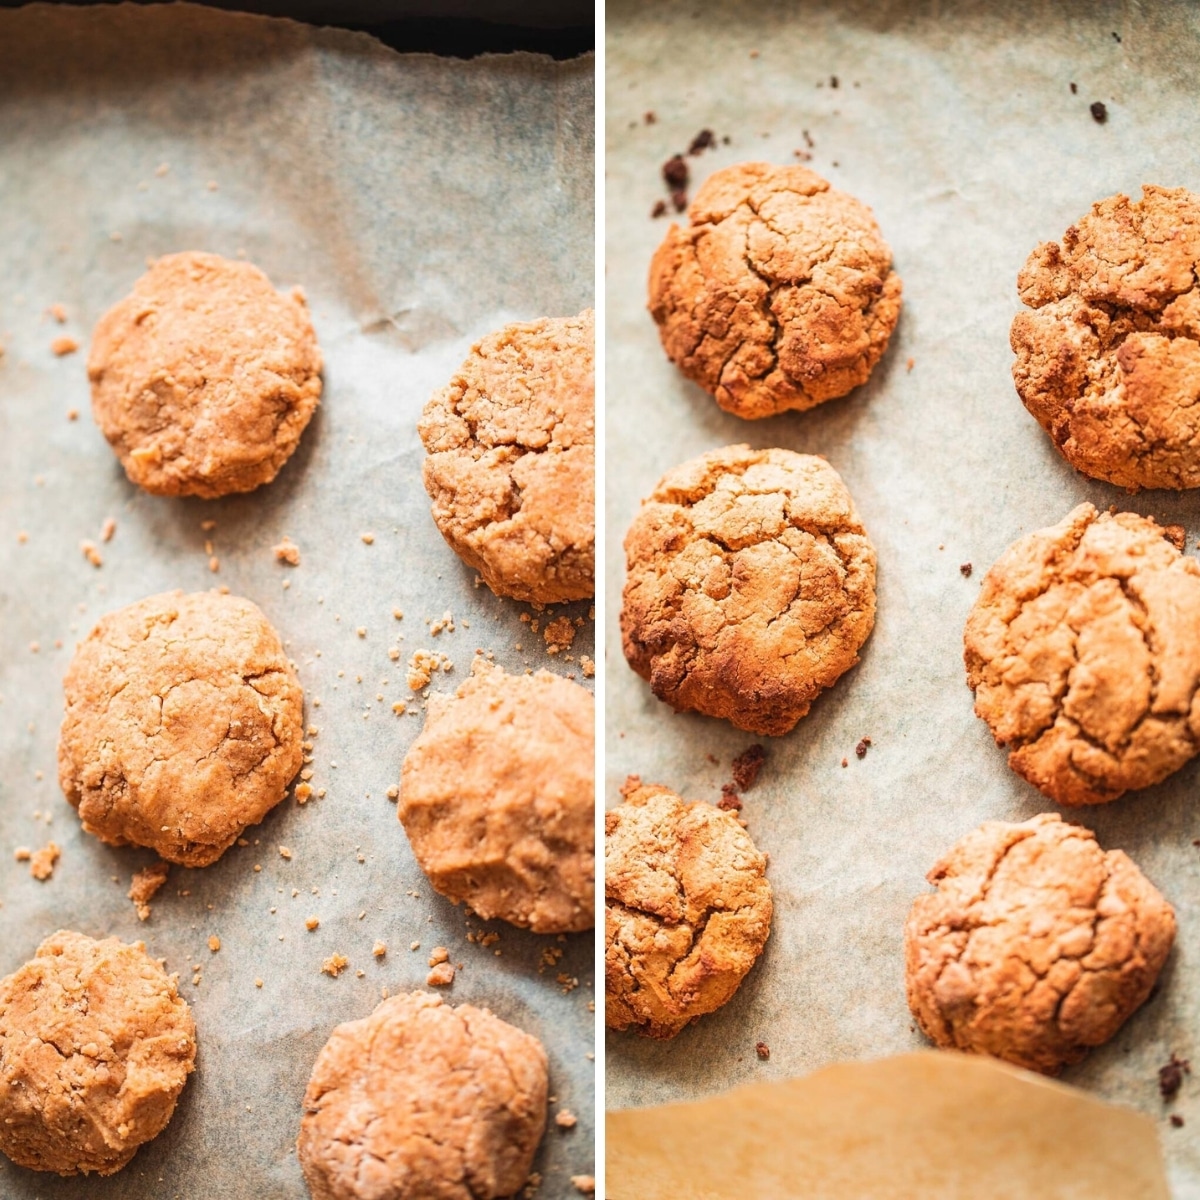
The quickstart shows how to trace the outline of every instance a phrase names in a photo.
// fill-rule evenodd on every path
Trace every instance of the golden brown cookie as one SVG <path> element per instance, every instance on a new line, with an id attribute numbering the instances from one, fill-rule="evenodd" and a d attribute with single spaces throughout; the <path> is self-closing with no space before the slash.
<path id="1" fill-rule="evenodd" d="M 278 293 L 257 266 L 204 253 L 186 252 L 159 258 L 135 284 L 132 294 L 111 307 L 96 326 L 88 362 L 94 417 L 133 482 L 154 494 L 211 498 L 248 491 L 272 480 L 295 449 L 320 399 L 322 358 L 302 292 Z"/>
<path id="2" fill-rule="evenodd" d="M 1122 850 L 1103 852 L 1090 830 L 1064 823 L 1056 814 L 1042 814 L 1022 823 L 988 822 L 956 844 L 927 875 L 938 891 L 916 899 L 905 927 L 906 981 L 909 1006 L 925 1034 L 940 1047 L 990 1055 L 1032 1070 L 1052 1074 L 1110 1038 L 1149 995 L 1176 936 L 1174 910 Z"/>
<path id="3" fill-rule="evenodd" d="M 368 1017 L 337 1026 L 317 1058 L 305 1095 L 298 1145 L 300 1164 L 314 1200 L 489 1200 L 516 1195 L 526 1181 L 547 1120 L 547 1057 L 540 1041 L 483 1010 L 465 1004 L 454 1009 L 432 994 L 416 992 L 387 998 Z"/>
<path id="4" fill-rule="evenodd" d="M 757 734 L 784 735 L 806 714 L 815 698 L 858 661 L 858 652 L 874 625 L 876 555 L 840 476 L 824 459 L 780 449 L 755 450 L 739 445 L 715 450 L 668 472 L 643 504 L 626 537 L 627 573 L 621 617 L 624 652 L 632 668 L 650 683 L 655 694 L 676 709 L 729 719 L 738 728 Z"/>
<path id="5" fill-rule="evenodd" d="M 515 677 L 477 657 L 471 677 L 451 696 L 431 696 L 424 728 L 404 759 L 398 811 L 417 859 L 436 891 L 456 902 L 464 901 L 483 919 L 501 918 L 539 933 L 578 931 L 594 926 L 594 698 L 584 687 L 544 671 Z"/>
<path id="6" fill-rule="evenodd" d="M 558 603 L 591 597 L 594 593 L 595 510 L 594 312 L 587 310 L 577 316 L 509 325 L 479 341 L 448 386 L 430 398 L 418 427 L 427 455 L 423 470 L 424 484 L 433 502 L 433 518 L 448 544 L 498 595 L 536 603 Z"/>
<path id="7" fill-rule="evenodd" d="M 869 208 L 805 167 L 747 163 L 718 170 L 700 187 L 688 211 L 689 227 L 672 225 L 651 263 L 648 304 L 667 354 L 687 376 L 713 395 L 721 407 L 743 418 L 761 418 L 787 410 L 803 410 L 844 395 L 865 381 L 885 351 L 900 312 L 901 282 L 892 267 L 892 255 Z"/>
<path id="8" fill-rule="evenodd" d="M 1131 513 L 1099 514 L 1091 504 L 1076 507 L 1062 522 L 1020 538 L 990 569 L 967 622 L 964 641 L 968 684 L 975 692 L 975 712 L 988 723 L 998 744 L 1009 747 L 1011 768 L 1061 805 L 1099 804 L 1161 781 L 1200 750 L 1200 564 L 1182 555 L 1183 531 Z"/>
<path id="9" fill-rule="evenodd" d="M 19 1166 L 66 1176 L 93 1172 L 109 1176 L 127 1165 L 141 1145 L 157 1136 L 168 1123 L 196 1056 L 195 1025 L 188 1005 L 178 994 L 176 979 L 146 954 L 142 942 L 126 945 L 112 937 L 98 941 L 79 933 L 59 930 L 40 945 L 34 958 L 0 982 L 0 1150 Z"/>
<path id="10" fill-rule="evenodd" d="M 185 595 L 179 591 L 152 596 L 104 617 L 77 650 L 64 680 L 65 710 L 58 751 L 60 785 L 88 831 L 111 845 L 135 844 L 153 848 L 168 862 L 202 867 L 218 859 L 248 825 L 257 823 L 278 803 L 301 764 L 303 692 L 277 635 L 260 610 L 247 600 L 214 592 Z"/>
<path id="11" fill-rule="evenodd" d="M 1018 278 L 1019 298 L 1034 311 L 1020 312 L 1012 322 L 1010 342 L 1017 356 L 1012 372 L 1020 397 L 1070 463 L 1087 475 L 1130 488 L 1191 488 L 1200 486 L 1200 290 L 1200 196 L 1185 189 L 1143 185 L 1143 199 L 1133 202 L 1122 193 L 1093 205 L 1090 213 L 1066 231 L 1061 243 L 1047 242 L 1034 249 Z"/>
<path id="12" fill-rule="evenodd" d="M 633 1027 L 652 1038 L 671 1039 L 695 1018 L 718 1009 L 730 1000 L 762 951 L 770 931 L 772 908 L 771 888 L 765 877 L 766 860 L 732 814 L 705 803 L 685 802 L 663 786 L 644 785 L 635 776 L 625 785 L 625 802 L 605 815 L 606 954 L 606 1025 L 619 1030 Z"/>

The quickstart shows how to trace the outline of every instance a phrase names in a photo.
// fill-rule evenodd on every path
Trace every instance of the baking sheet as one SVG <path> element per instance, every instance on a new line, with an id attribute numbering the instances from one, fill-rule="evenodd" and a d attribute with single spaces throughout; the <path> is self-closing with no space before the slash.
<path id="1" fill-rule="evenodd" d="M 748 1080 L 797 1076 L 829 1062 L 903 1052 L 923 1045 L 904 1003 L 902 923 L 928 869 L 954 841 L 986 819 L 1021 820 L 1054 806 L 1013 774 L 973 709 L 962 666 L 961 630 L 987 568 L 1018 535 L 1058 520 L 1080 501 L 1114 504 L 1186 527 L 1191 554 L 1200 534 L 1200 493 L 1133 495 L 1073 473 L 1020 403 L 1011 384 L 1008 339 L 1018 269 L 1037 242 L 1056 238 L 1097 199 L 1150 182 L 1200 189 L 1194 66 L 1200 51 L 1200 10 L 1190 4 L 869 2 L 780 4 L 612 1 L 607 11 L 607 747 L 609 803 L 628 772 L 714 802 L 736 753 L 763 739 L 770 756 L 756 787 L 742 796 L 750 831 L 769 858 L 777 909 L 765 954 L 732 1002 L 665 1044 L 617 1033 L 606 1039 L 608 1108 L 699 1097 Z M 624 560 L 620 542 L 640 500 L 668 467 L 712 448 L 739 441 L 824 454 L 845 478 L 879 554 L 877 624 L 858 665 L 787 738 L 757 739 L 711 718 L 673 715 L 622 662 L 617 624 Z M 667 197 L 659 167 L 706 126 L 731 142 L 690 160 L 694 185 L 716 168 L 742 160 L 799 161 L 793 151 L 812 153 L 811 167 L 873 207 L 904 283 L 904 308 L 888 353 L 864 388 L 810 412 L 749 423 L 724 413 L 666 360 L 644 302 L 649 260 L 669 221 L 649 219 L 655 200 Z M 1159 1097 L 1156 1069 L 1174 1053 L 1198 1062 L 1200 863 L 1196 761 L 1158 787 L 1072 816 L 1095 829 L 1105 847 L 1124 847 L 1175 905 L 1181 932 L 1157 993 L 1112 1041 L 1063 1076 L 1097 1096 L 1134 1106 L 1157 1120 L 1176 1196 L 1200 1197 L 1200 1084 L 1193 1075 L 1169 1109 Z M 1104 125 L 1088 112 L 1096 99 L 1108 106 Z M 861 761 L 853 751 L 864 736 L 873 743 Z M 755 1042 L 769 1043 L 769 1062 L 756 1058 Z"/>
<path id="2" fill-rule="evenodd" d="M 0 1195 L 8 1198 L 297 1197 L 305 1194 L 294 1151 L 303 1091 L 315 1056 L 335 1024 L 369 1013 L 382 993 L 424 986 L 430 949 L 443 944 L 463 967 L 445 998 L 482 1004 L 544 1040 L 550 1057 L 551 1093 L 579 1119 L 570 1133 L 550 1127 L 536 1164 L 543 1198 L 576 1195 L 569 1176 L 593 1173 L 592 936 L 540 937 L 472 918 L 430 892 L 385 793 L 422 721 L 403 668 L 415 649 L 438 649 L 454 663 L 433 685 L 448 691 L 466 677 L 475 648 L 491 649 L 508 670 L 545 667 L 581 678 L 580 656 L 593 654 L 587 603 L 560 610 L 585 619 L 566 662 L 520 619 L 542 615 L 480 589 L 434 529 L 420 478 L 419 410 L 479 336 L 509 320 L 576 313 L 594 298 L 593 63 L 519 55 L 460 61 L 397 55 L 363 36 L 189 7 L 35 8 L 0 13 L 0 477 L 0 974 L 16 968 L 57 927 L 144 940 L 180 977 L 198 1024 L 199 1062 L 167 1130 L 112 1179 L 61 1180 L 0 1163 Z M 154 860 L 148 851 L 109 848 L 82 833 L 54 778 L 62 677 L 74 644 L 104 612 L 163 589 L 225 586 L 256 601 L 278 628 L 298 666 L 315 743 L 314 786 L 327 794 L 301 808 L 289 798 L 211 868 L 173 871 L 144 925 L 126 896 L 132 870 Z M 191 248 L 249 257 L 280 287 L 304 286 L 326 362 L 324 401 L 293 459 L 267 489 L 215 502 L 156 498 L 134 491 L 90 418 L 84 359 L 92 323 L 132 286 L 149 256 Z M 38 884 L 12 851 L 55 840 L 63 851 L 53 879 Z M 280 565 L 270 550 L 286 533 L 301 547 L 300 567 Z M 49 344 L 63 334 L 81 342 L 80 352 L 57 359 Z M 78 548 L 84 538 L 98 542 L 104 566 L 91 567 Z M 338 979 L 319 970 L 334 952 L 350 960 Z M 456 627 L 433 637 L 427 624 L 450 610 Z M 494 946 L 466 941 L 467 929 L 500 933 Z M 414 700 L 418 716 L 393 716 L 398 699 Z M 98 541 L 107 516 L 117 520 L 112 542 Z M 53 303 L 66 307 L 65 325 L 45 313 Z"/>

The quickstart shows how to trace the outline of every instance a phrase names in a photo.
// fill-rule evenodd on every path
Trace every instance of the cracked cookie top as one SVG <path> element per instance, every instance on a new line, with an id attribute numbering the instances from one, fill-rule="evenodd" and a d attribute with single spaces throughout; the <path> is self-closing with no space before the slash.
<path id="1" fill-rule="evenodd" d="M 1061 243 L 1047 242 L 1035 248 L 1018 277 L 1019 298 L 1032 309 L 1014 317 L 1009 340 L 1016 356 L 1012 375 L 1023 403 L 1047 431 L 1067 461 L 1087 475 L 1129 488 L 1191 488 L 1200 486 L 1200 267 L 1200 196 L 1185 189 L 1144 185 L 1140 202 L 1120 194 L 1092 205 L 1091 212 L 1066 231 Z"/>
<path id="2" fill-rule="evenodd" d="M 1080 505 L 1057 525 L 1031 533 L 1015 542 L 990 569 L 964 630 L 967 683 L 975 692 L 975 712 L 989 724 L 998 744 L 1010 747 L 1009 765 L 1060 805 L 1095 804 L 1114 800 L 1127 790 L 1154 785 L 1192 758 L 1200 747 L 1200 564 L 1182 555 L 1183 533 L 1132 513 L 1099 514 L 1091 504 Z"/>
<path id="3" fill-rule="evenodd" d="M 900 311 L 901 281 L 893 269 L 891 253 L 869 208 L 805 167 L 747 163 L 718 170 L 700 187 L 688 211 L 689 227 L 672 224 L 651 263 L 648 304 L 667 354 L 687 376 L 713 395 L 721 407 L 743 418 L 761 418 L 787 410 L 803 410 L 845 394 L 865 382 L 886 348 Z"/>
<path id="4" fill-rule="evenodd" d="M 693 1019 L 728 1002 L 760 955 L 769 934 L 772 911 L 771 888 L 765 877 L 766 860 L 732 814 L 702 802 L 686 803 L 665 787 L 644 785 L 634 776 L 626 783 L 624 803 L 605 814 L 606 954 L 606 1024 L 619 1030 L 634 1027 L 648 1036 L 669 1040 Z"/>
<path id="5" fill-rule="evenodd" d="M 154 494 L 210 498 L 250 491 L 272 480 L 293 452 L 320 399 L 322 358 L 302 291 L 280 294 L 257 266 L 211 254 L 188 252 L 160 257 L 136 283 L 131 294 L 111 308 L 96 326 L 88 362 L 94 417 L 133 483 Z"/>
<path id="6" fill-rule="evenodd" d="M 988 822 L 956 844 L 927 875 L 938 891 L 915 900 L 904 931 L 908 1004 L 925 1034 L 940 1047 L 990 1055 L 1050 1075 L 1109 1039 L 1148 996 L 1175 940 L 1174 910 L 1123 851 L 1103 851 L 1090 831 L 1064 822 L 1055 814 L 1042 814 L 1022 823 Z"/>
<path id="7" fill-rule="evenodd" d="M 545 1127 L 548 1086 L 547 1058 L 541 1042 L 484 1010 L 468 1005 L 452 1007 L 433 994 L 415 992 L 386 998 L 368 1017 L 337 1026 L 318 1056 L 305 1093 L 298 1147 L 300 1164 L 314 1200 L 495 1200 L 516 1195 L 526 1182 Z"/>
<path id="8" fill-rule="evenodd" d="M 302 759 L 302 690 L 278 637 L 261 611 L 248 600 L 215 592 L 186 594 L 177 591 L 153 596 L 104 617 L 77 650 L 64 679 L 65 709 L 58 749 L 59 780 L 66 797 L 78 810 L 85 829 L 111 845 L 137 844 L 155 849 L 166 860 L 188 866 L 203 866 L 217 860 L 247 826 L 259 822 L 282 798 Z"/>
<path id="9" fill-rule="evenodd" d="M 125 944 L 114 938 L 96 940 L 75 932 L 59 931 L 40 944 L 34 958 L 0 982 L 0 1150 L 21 1167 L 66 1175 L 115 1173 L 166 1126 L 194 1063 L 196 1048 L 195 1026 L 188 1004 L 179 996 L 176 979 L 146 954 L 143 943 Z"/>
<path id="10" fill-rule="evenodd" d="M 587 310 L 577 316 L 509 325 L 478 342 L 448 386 L 430 398 L 418 427 L 427 455 L 422 474 L 437 526 L 452 549 L 479 574 L 496 595 L 543 604 L 585 599 L 594 595 L 595 515 L 594 312 Z"/>
<path id="11" fill-rule="evenodd" d="M 594 926 L 594 736 L 595 704 L 592 694 L 578 684 L 544 671 L 513 676 L 477 657 L 471 676 L 452 696 L 431 696 L 425 727 L 404 758 L 398 812 L 420 866 L 440 894 L 464 902 L 483 919 L 501 918 L 539 933 L 577 932 Z"/>
<path id="12" fill-rule="evenodd" d="M 824 459 L 781 449 L 754 450 L 738 444 L 710 452 L 666 473 L 642 506 L 625 539 L 627 573 L 621 618 L 624 653 L 635 671 L 649 681 L 655 694 L 676 709 L 729 719 L 737 727 L 756 734 L 782 735 L 806 715 L 814 699 L 858 661 L 858 652 L 874 625 L 876 556 L 840 476 Z"/>

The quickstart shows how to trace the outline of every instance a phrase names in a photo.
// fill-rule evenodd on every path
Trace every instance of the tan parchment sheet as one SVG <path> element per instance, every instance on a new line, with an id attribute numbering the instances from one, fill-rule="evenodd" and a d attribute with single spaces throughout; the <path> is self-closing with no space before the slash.
<path id="1" fill-rule="evenodd" d="M 462 967 L 446 999 L 483 1005 L 544 1040 L 551 1063 L 551 1126 L 536 1164 L 542 1198 L 576 1196 L 569 1176 L 593 1173 L 592 936 L 540 937 L 474 919 L 433 894 L 415 863 L 387 793 L 422 722 L 422 697 L 407 688 L 405 664 L 416 649 L 441 651 L 454 665 L 431 685 L 444 692 L 466 678 L 475 649 L 492 650 L 509 671 L 545 667 L 583 680 L 580 656 L 594 653 L 587 603 L 557 613 L 585 618 L 571 650 L 552 658 L 530 608 L 494 598 L 441 541 L 420 478 L 419 411 L 479 337 L 507 321 L 574 313 L 594 302 L 594 71 L 591 59 L 560 63 L 526 54 L 458 61 L 396 54 L 366 37 L 191 7 L 37 7 L 0 13 L 0 598 L 0 974 L 13 970 L 57 927 L 140 939 L 178 973 L 199 1027 L 199 1063 L 168 1129 L 111 1180 L 61 1180 L 0 1163 L 0 1195 L 9 1200 L 68 1197 L 291 1200 L 306 1195 L 294 1153 L 301 1098 L 315 1056 L 335 1024 L 369 1013 L 382 992 L 424 987 L 430 949 L 441 944 Z M 301 808 L 290 798 L 212 868 L 173 871 L 144 924 L 126 897 L 132 871 L 153 860 L 147 851 L 109 849 L 83 833 L 54 781 L 62 677 L 74 645 L 103 613 L 162 589 L 225 586 L 258 602 L 279 630 L 298 666 L 314 736 L 313 787 L 326 793 Z M 213 503 L 153 498 L 133 490 L 91 419 L 84 360 L 93 322 L 135 282 L 148 257 L 192 247 L 251 259 L 280 287 L 304 286 L 326 362 L 324 399 L 295 456 L 270 487 Z M 63 848 L 54 878 L 38 884 L 12 851 L 54 840 Z M 271 549 L 286 533 L 301 547 L 300 567 L 278 564 Z M 78 339 L 80 352 L 59 358 L 49 348 L 59 335 Z M 104 562 L 98 570 L 79 552 L 83 539 L 97 542 Z M 319 969 L 336 952 L 350 961 L 337 979 Z M 570 1133 L 553 1127 L 559 1107 L 579 1118 Z M 455 625 L 434 636 L 429 624 L 450 611 Z M 466 934 L 491 930 L 500 940 L 486 947 Z M 99 542 L 105 518 L 116 519 L 115 537 Z M 63 305 L 65 324 L 45 312 Z"/>
<path id="2" fill-rule="evenodd" d="M 1057 237 L 1097 199 L 1150 182 L 1200 189 L 1196 63 L 1200 58 L 1200 9 L 1185 3 L 902 3 L 897 0 L 778 4 L 614 0 L 607 18 L 607 502 L 608 605 L 607 800 L 629 772 L 715 802 L 733 756 L 757 739 L 707 717 L 673 715 L 622 662 L 617 624 L 624 561 L 620 542 L 640 500 L 668 467 L 709 449 L 738 441 L 824 454 L 848 482 L 879 555 L 877 624 L 860 661 L 787 737 L 766 740 L 769 757 L 756 787 L 742 796 L 750 831 L 769 858 L 777 908 L 767 951 L 731 1003 L 666 1044 L 617 1034 L 607 1040 L 608 1108 L 701 1098 L 744 1082 L 797 1077 L 825 1064 L 921 1048 L 904 1000 L 902 922 L 927 870 L 954 841 L 986 819 L 1020 820 L 1055 806 L 1012 774 L 973 709 L 962 666 L 961 629 L 988 566 L 1020 534 L 1058 520 L 1080 501 L 1126 507 L 1186 527 L 1190 554 L 1200 536 L 1200 494 L 1126 493 L 1073 473 L 1019 402 L 1011 382 L 1008 338 L 1018 269 L 1037 242 Z M 802 161 L 873 207 L 904 283 L 904 308 L 889 351 L 864 388 L 811 412 L 749 423 L 724 413 L 666 360 L 645 306 L 647 265 L 671 218 L 650 219 L 653 204 L 667 195 L 659 168 L 705 127 L 714 130 L 719 146 L 689 161 L 694 185 L 717 167 L 745 160 Z M 1175 905 L 1181 933 L 1156 994 L 1113 1040 L 1063 1076 L 1097 1097 L 1134 1106 L 1156 1121 L 1176 1196 L 1200 1197 L 1200 1087 L 1192 1077 L 1169 1108 L 1158 1095 L 1157 1068 L 1173 1054 L 1198 1059 L 1200 868 L 1197 762 L 1154 789 L 1072 817 L 1092 826 L 1105 846 L 1125 848 Z M 1108 107 L 1104 125 L 1089 114 L 1094 100 Z M 769 1043 L 770 1061 L 756 1058 L 757 1041 Z"/>

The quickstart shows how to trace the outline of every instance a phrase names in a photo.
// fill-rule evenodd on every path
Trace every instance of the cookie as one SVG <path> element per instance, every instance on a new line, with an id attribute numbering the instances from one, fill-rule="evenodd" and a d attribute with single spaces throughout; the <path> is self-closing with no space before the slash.
<path id="1" fill-rule="evenodd" d="M 276 292 L 263 272 L 251 264 L 204 253 L 186 252 L 159 258 L 137 282 L 131 294 L 108 310 L 96 326 L 88 361 L 94 418 L 134 484 L 156 495 L 214 497 L 249 491 L 273 480 L 294 450 L 320 401 L 322 359 L 303 294 L 297 289 L 286 295 Z"/>
<path id="2" fill-rule="evenodd" d="M 1099 804 L 1160 781 L 1193 758 L 1200 746 L 1200 564 L 1182 555 L 1183 531 L 1131 513 L 1099 514 L 1091 504 L 1082 504 L 1058 524 L 1023 536 L 1000 557 L 985 579 L 964 631 L 967 682 L 975 692 L 975 712 L 987 722 L 998 744 L 1009 748 L 1009 766 L 1043 793 L 1063 805 Z"/>
<path id="3" fill-rule="evenodd" d="M 1087 475 L 1129 488 L 1191 488 L 1200 486 L 1200 293 L 1196 281 L 1200 263 L 1200 196 L 1185 189 L 1144 185 L 1140 202 L 1120 194 L 1094 204 L 1089 214 L 1066 230 L 1061 243 L 1047 242 L 1035 248 L 1018 277 L 1020 300 L 1031 309 L 1014 317 L 1010 338 L 1015 357 L 1013 376 L 1019 395 L 1069 463 Z"/>
<path id="4" fill-rule="evenodd" d="M 621 614 L 623 649 L 630 664 L 672 708 L 728 719 L 738 728 L 757 734 L 781 735 L 795 727 L 818 695 L 858 661 L 858 652 L 874 626 L 876 555 L 840 476 L 824 459 L 781 449 L 755 450 L 738 445 L 712 451 L 665 474 L 642 506 L 625 539 L 627 574 Z"/>
<path id="5" fill-rule="evenodd" d="M 248 600 L 212 592 L 185 595 L 179 591 L 153 596 L 104 617 L 77 650 L 64 680 L 65 708 L 58 749 L 59 781 L 68 800 L 79 812 L 84 829 L 112 845 L 134 844 L 154 848 L 163 859 L 186 866 L 205 866 L 219 858 L 248 825 L 258 823 L 283 797 L 302 760 L 302 689 L 277 635 L 260 610 Z"/>
<path id="6" fill-rule="evenodd" d="M 668 357 L 692 380 L 713 395 L 722 408 L 744 418 L 762 418 L 787 410 L 805 410 L 845 394 L 865 382 L 884 353 L 901 308 L 901 280 L 892 267 L 892 255 L 869 208 L 805 167 L 747 163 L 718 170 L 700 187 L 688 211 L 688 228 L 672 225 L 650 264 L 649 307 Z"/>
<path id="7" fill-rule="evenodd" d="M 705 803 L 685 802 L 664 786 L 644 785 L 635 776 L 626 783 L 624 803 L 605 814 L 606 945 L 605 950 L 606 1024 L 619 1031 L 632 1027 L 653 1038 L 671 1039 L 693 1020 L 728 1003 L 761 953 L 769 934 L 772 911 L 771 888 L 765 877 L 766 860 L 732 814 Z"/>
<path id="8" fill-rule="evenodd" d="M 448 386 L 430 398 L 418 427 L 427 454 L 422 475 L 437 525 L 447 543 L 497 595 L 542 604 L 579 600 L 594 595 L 595 519 L 594 313 L 588 309 L 575 318 L 552 318 L 506 326 L 477 343 Z"/>
<path id="9" fill-rule="evenodd" d="M 916 899 L 905 927 L 906 986 L 909 1006 L 924 1033 L 939 1047 L 990 1055 L 1031 1070 L 1053 1074 L 1113 1037 L 1129 1016 L 1148 998 L 1176 936 L 1174 910 L 1124 852 L 1102 850 L 1091 831 L 1065 823 L 1055 814 L 1042 814 L 1022 823 L 988 822 L 956 844 L 927 875 L 937 892 Z"/>
<path id="10" fill-rule="evenodd" d="M 196 1056 L 196 1031 L 189 1007 L 178 993 L 176 979 L 146 954 L 142 942 L 127 945 L 114 938 L 96 940 L 79 933 L 59 930 L 40 945 L 34 958 L 0 982 L 0 1150 L 21 1167 L 63 1175 L 116 1173 L 132 1159 L 138 1148 L 158 1135 L 169 1122 Z"/>
<path id="11" fill-rule="evenodd" d="M 526 1181 L 547 1120 L 547 1057 L 540 1041 L 480 1008 L 446 1005 L 434 994 L 415 992 L 385 999 L 368 1017 L 337 1026 L 317 1058 L 305 1095 L 298 1145 L 299 1160 L 313 1200 L 489 1200 L 516 1195 Z"/>
<path id="12" fill-rule="evenodd" d="M 594 698 L 584 687 L 544 671 L 513 676 L 477 657 L 471 677 L 451 696 L 431 696 L 425 726 L 404 759 L 398 810 L 415 855 L 436 891 L 487 919 L 500 918 L 542 934 L 590 929 L 594 923 Z"/>

